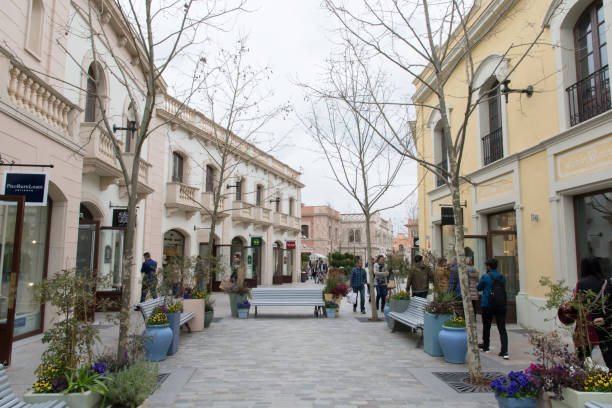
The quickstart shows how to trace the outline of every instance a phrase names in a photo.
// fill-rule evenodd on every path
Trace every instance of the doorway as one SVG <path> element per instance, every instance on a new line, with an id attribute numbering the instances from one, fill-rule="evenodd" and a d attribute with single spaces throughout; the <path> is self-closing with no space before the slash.
<path id="1" fill-rule="evenodd" d="M 14 328 L 16 305 L 16 298 L 21 259 L 21 248 L 25 201 L 25 196 L 8 196 L 0 195 L 0 316 L 0 363 L 10 365 L 11 359 L 12 345 L 14 338 Z"/>

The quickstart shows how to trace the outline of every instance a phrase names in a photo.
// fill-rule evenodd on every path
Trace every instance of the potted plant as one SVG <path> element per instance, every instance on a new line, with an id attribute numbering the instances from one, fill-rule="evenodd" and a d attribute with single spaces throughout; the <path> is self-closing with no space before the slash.
<path id="1" fill-rule="evenodd" d="M 229 280 L 221 281 L 220 289 L 227 293 L 230 299 L 230 303 L 231 315 L 234 317 L 238 317 L 238 314 L 236 306 L 238 303 L 246 301 L 250 295 L 250 289 L 245 286 Z"/>
<path id="2" fill-rule="evenodd" d="M 215 301 L 210 294 L 207 294 L 205 301 L 205 311 L 204 326 L 205 328 L 209 327 L 209 326 L 213 320 L 214 316 L 214 305 Z"/>
<path id="3" fill-rule="evenodd" d="M 249 311 L 251 304 L 246 300 L 242 302 L 238 302 L 236 306 L 238 313 L 238 317 L 242 319 L 244 319 L 248 318 Z"/>
<path id="4" fill-rule="evenodd" d="M 172 341 L 168 350 L 168 355 L 174 355 L 178 350 L 179 345 L 180 323 L 180 318 L 183 307 L 181 301 L 177 301 L 168 305 L 162 305 L 157 307 L 153 310 L 153 314 L 160 313 L 166 313 L 169 323 L 169 327 L 171 328 L 173 335 Z"/>
<path id="5" fill-rule="evenodd" d="M 336 316 L 339 305 L 336 303 L 332 301 L 325 301 L 326 316 L 329 318 L 335 318 Z"/>
<path id="6" fill-rule="evenodd" d="M 199 289 L 195 288 L 186 288 L 183 297 L 183 313 L 194 312 L 194 317 L 188 322 L 192 332 L 202 331 L 204 328 L 204 319 L 205 303 L 206 293 Z"/>
<path id="7" fill-rule="evenodd" d="M 424 330 L 423 334 L 424 344 L 424 351 L 432 356 L 442 356 L 443 354 L 439 342 L 439 334 L 445 321 L 452 319 L 454 315 L 453 310 L 453 305 L 456 301 L 455 295 L 448 293 L 434 293 L 434 299 L 425 307 L 424 320 Z"/>
<path id="8" fill-rule="evenodd" d="M 439 334 L 439 342 L 442 349 L 445 360 L 450 363 L 463 364 L 467 353 L 467 337 L 465 321 L 463 317 L 457 317 L 445 321 Z"/>
<path id="9" fill-rule="evenodd" d="M 323 292 L 325 301 L 331 301 L 338 305 L 337 309 L 339 310 L 339 306 L 343 297 L 347 295 L 349 287 L 345 281 L 345 277 L 344 274 L 337 272 L 330 272 Z"/>
<path id="10" fill-rule="evenodd" d="M 511 371 L 507 376 L 496 379 L 490 383 L 490 387 L 494 392 L 500 408 L 535 408 L 538 402 L 538 396 L 541 387 L 537 377 L 530 373 L 518 371 Z"/>
<path id="11" fill-rule="evenodd" d="M 405 311 L 408 307 L 410 300 L 410 294 L 405 291 L 401 291 L 391 296 L 389 304 L 389 312 L 396 312 L 400 313 Z M 395 320 L 388 318 L 388 314 L 386 314 L 387 324 L 390 329 L 394 329 L 395 325 Z M 385 307 L 386 310 L 386 304 Z"/>
<path id="12" fill-rule="evenodd" d="M 99 339 L 97 330 L 89 319 L 89 313 L 79 313 L 79 311 L 92 310 L 95 303 L 94 284 L 86 271 L 64 270 L 45 280 L 35 286 L 36 299 L 42 303 L 47 301 L 56 308 L 58 321 L 42 335 L 42 343 L 48 346 L 41 356 L 41 362 L 35 372 L 37 379 L 31 390 L 25 393 L 24 400 L 28 403 L 42 403 L 52 400 L 60 400 L 66 403 L 68 407 L 93 407 L 99 404 L 106 390 L 98 374 L 87 370 L 92 362 L 94 346 Z"/>
<path id="13" fill-rule="evenodd" d="M 169 326 L 168 316 L 162 312 L 157 312 L 159 313 L 152 314 L 146 322 L 146 328 L 142 335 L 146 353 L 146 358 L 150 361 L 160 361 L 165 359 L 173 337 L 173 333 Z"/>

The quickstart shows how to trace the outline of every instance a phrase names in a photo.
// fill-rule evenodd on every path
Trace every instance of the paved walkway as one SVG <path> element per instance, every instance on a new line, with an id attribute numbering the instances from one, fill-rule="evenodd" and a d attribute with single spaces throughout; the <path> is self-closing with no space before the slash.
<path id="1" fill-rule="evenodd" d="M 467 371 L 467 365 L 448 364 L 441 358 L 432 357 L 416 346 L 418 336 L 407 331 L 391 333 L 384 322 L 367 322 L 370 310 L 367 303 L 368 314 L 353 313 L 350 305 L 343 301 L 338 319 L 315 318 L 311 307 L 261 307 L 258 318 L 253 319 L 253 309 L 248 320 L 230 318 L 227 294 L 214 294 L 216 300 L 215 317 L 221 319 L 200 333 L 182 333 L 179 352 L 160 363 L 159 372 L 171 374 L 149 399 L 149 407 L 287 407 L 363 407 L 497 407 L 492 394 L 459 394 L 437 379 L 432 372 Z M 492 329 L 491 353 L 481 355 L 484 370 L 506 372 L 527 367 L 532 358 L 525 331 L 515 325 L 508 325 L 511 359 L 507 361 L 498 358 L 499 344 L 495 325 Z M 13 364 L 8 369 L 9 380 L 19 396 L 34 382 L 34 370 L 44 349 L 39 335 L 14 343 Z M 117 337 L 117 327 L 102 326 L 101 335 L 104 344 L 111 347 Z M 132 320 L 141 327 L 143 319 L 135 312 Z M 309 282 L 297 286 L 315 285 Z"/>

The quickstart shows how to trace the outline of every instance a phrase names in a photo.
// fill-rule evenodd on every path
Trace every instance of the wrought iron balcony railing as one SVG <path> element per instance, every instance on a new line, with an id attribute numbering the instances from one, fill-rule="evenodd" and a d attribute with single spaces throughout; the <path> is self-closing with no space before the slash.
<path id="1" fill-rule="evenodd" d="M 503 135 L 502 128 L 498 128 L 484 137 L 482 139 L 482 148 L 484 166 L 490 164 L 502 158 L 503 158 Z"/>
<path id="2" fill-rule="evenodd" d="M 573 126 L 592 118 L 611 109 L 611 103 L 609 73 L 608 66 L 606 66 L 577 82 L 566 89 L 568 94 L 570 115 L 570 124 Z"/>

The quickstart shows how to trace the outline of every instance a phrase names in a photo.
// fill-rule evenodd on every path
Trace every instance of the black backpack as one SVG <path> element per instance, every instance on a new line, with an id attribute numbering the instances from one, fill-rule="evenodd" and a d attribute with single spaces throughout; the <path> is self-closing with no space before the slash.
<path id="1" fill-rule="evenodd" d="M 488 299 L 488 303 L 490 307 L 497 308 L 502 308 L 506 306 L 506 299 L 507 301 L 505 287 L 501 277 L 501 275 L 499 279 L 492 279 L 493 281 L 492 285 Z"/>

